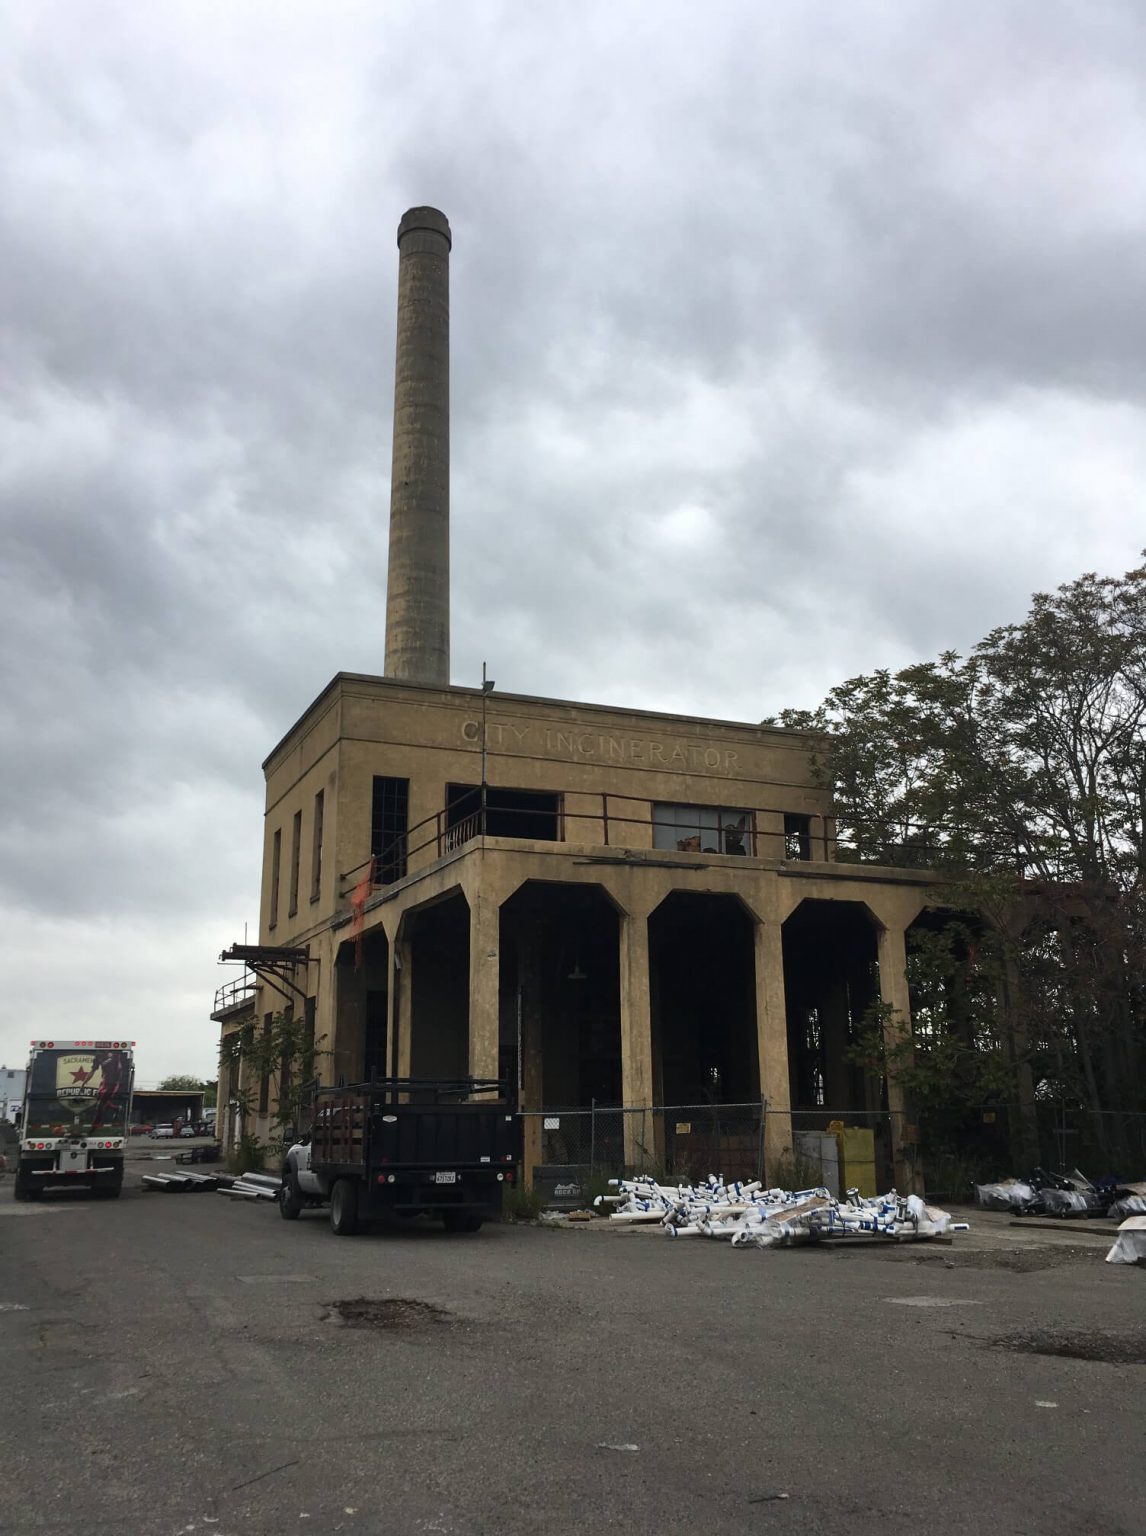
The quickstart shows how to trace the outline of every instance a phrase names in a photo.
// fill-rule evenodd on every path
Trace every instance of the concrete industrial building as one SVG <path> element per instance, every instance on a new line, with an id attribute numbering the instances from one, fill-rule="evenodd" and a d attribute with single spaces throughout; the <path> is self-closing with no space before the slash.
<path id="1" fill-rule="evenodd" d="M 629 1164 L 661 1162 L 681 1120 L 642 1112 L 654 1106 L 767 1103 L 765 1152 L 773 1170 L 792 1146 L 793 1129 L 861 1110 L 886 1129 L 883 1162 L 902 1190 L 918 1182 L 910 1122 L 895 1080 L 885 1085 L 853 1063 L 848 1049 L 862 1015 L 875 1000 L 889 1004 L 888 1030 L 908 1027 L 905 932 L 928 906 L 927 873 L 840 861 L 829 795 L 813 773 L 814 737 L 768 727 L 450 686 L 448 590 L 448 223 L 437 210 L 413 209 L 401 220 L 394 444 L 385 676 L 336 675 L 265 760 L 266 812 L 259 943 L 228 952 L 251 965 L 251 983 L 219 998 L 215 1015 L 225 1032 L 289 1005 L 321 1042 L 320 1074 L 325 1082 L 379 1075 L 500 1077 L 517 1086 L 526 1111 L 624 1104 L 623 1155 Z M 266 1136 L 274 1084 L 221 1084 L 219 1113 L 227 1138 L 237 1133 L 225 1106 L 244 1103 L 254 1132 Z M 526 1167 L 547 1158 L 542 1116 L 527 1116 Z"/>

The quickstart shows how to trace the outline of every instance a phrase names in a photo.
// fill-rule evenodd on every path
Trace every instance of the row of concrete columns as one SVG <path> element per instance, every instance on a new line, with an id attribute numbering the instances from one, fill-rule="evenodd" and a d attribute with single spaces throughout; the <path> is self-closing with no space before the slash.
<path id="1" fill-rule="evenodd" d="M 754 921 L 755 992 L 760 1091 L 768 1106 L 765 1135 L 765 1158 L 772 1168 L 792 1146 L 787 1019 L 781 921 Z M 499 1076 L 500 1016 L 500 911 L 509 894 L 477 880 L 461 887 L 470 911 L 468 1065 L 471 1076 L 493 1079 Z M 648 918 L 653 908 L 622 912 L 619 919 L 620 1033 L 623 1104 L 637 1108 L 654 1105 L 653 1034 L 650 989 Z M 414 956 L 412 944 L 401 935 L 397 912 L 386 923 L 389 941 L 388 1035 L 391 1067 L 400 1076 L 409 1076 L 412 1054 L 411 1011 Z M 881 999 L 886 1008 L 885 1040 L 890 1052 L 911 1032 L 904 927 L 883 926 L 877 931 Z M 892 1070 L 887 1084 L 892 1154 L 897 1187 L 905 1191 L 918 1186 L 904 1092 Z M 637 1166 L 648 1143 L 635 1116 L 626 1117 L 626 1160 Z M 524 1063 L 526 1102 L 541 1076 Z"/>

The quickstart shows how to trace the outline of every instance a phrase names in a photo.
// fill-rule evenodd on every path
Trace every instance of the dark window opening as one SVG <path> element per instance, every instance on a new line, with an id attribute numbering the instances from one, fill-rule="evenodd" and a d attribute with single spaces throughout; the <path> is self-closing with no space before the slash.
<path id="1" fill-rule="evenodd" d="M 548 841 L 561 841 L 561 798 L 560 794 L 490 786 L 486 786 L 485 833 L 492 837 Z M 446 786 L 446 812 L 447 848 L 455 847 L 481 833 L 481 791 L 479 786 L 451 784 Z"/>
<path id="2" fill-rule="evenodd" d="M 409 780 L 375 775 L 373 779 L 372 828 L 371 852 L 376 861 L 375 880 L 382 884 L 392 883 L 404 877 L 407 866 L 407 845 Z"/>
<path id="3" fill-rule="evenodd" d="M 811 844 L 811 815 L 784 813 L 784 832 L 785 850 L 784 857 L 789 860 L 810 861 L 812 857 Z"/>
<path id="4" fill-rule="evenodd" d="M 294 814 L 292 826 L 290 888 L 288 916 L 297 915 L 300 865 L 302 811 L 298 811 Z"/>
<path id="5" fill-rule="evenodd" d="M 755 850 L 753 812 L 746 810 L 720 807 L 655 803 L 652 808 L 654 848 L 666 851 L 720 853 L 735 855 L 752 855 Z"/>
<path id="6" fill-rule="evenodd" d="M 317 901 L 320 897 L 321 887 L 324 808 L 324 791 L 320 790 L 315 794 L 312 846 L 311 881 L 311 902 Z"/>
<path id="7" fill-rule="evenodd" d="M 273 835 L 269 922 L 269 927 L 273 929 L 276 925 L 278 920 L 279 884 L 280 880 L 281 850 L 281 830 L 276 830 Z"/>

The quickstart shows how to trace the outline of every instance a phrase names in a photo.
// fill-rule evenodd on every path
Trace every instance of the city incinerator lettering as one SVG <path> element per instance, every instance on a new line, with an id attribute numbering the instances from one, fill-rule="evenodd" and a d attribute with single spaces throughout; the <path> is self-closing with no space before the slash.
<path id="1" fill-rule="evenodd" d="M 490 721 L 486 725 L 486 743 L 492 751 L 524 751 L 568 759 L 683 772 L 708 771 L 730 775 L 738 769 L 739 755 L 736 751 L 688 743 L 630 738 L 575 728 L 566 729 Z M 467 720 L 460 727 L 463 740 L 473 745 L 481 741 L 481 721 Z"/>

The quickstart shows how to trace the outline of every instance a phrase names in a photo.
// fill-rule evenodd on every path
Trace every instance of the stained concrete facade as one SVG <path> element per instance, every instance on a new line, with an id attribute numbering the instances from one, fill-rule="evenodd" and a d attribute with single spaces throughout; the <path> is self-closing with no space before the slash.
<path id="1" fill-rule="evenodd" d="M 310 1001 L 324 1081 L 358 1080 L 371 1071 L 430 1077 L 459 1071 L 518 1083 L 524 1108 L 607 1101 L 633 1106 L 691 1102 L 684 1094 L 767 1101 L 767 1160 L 772 1168 L 792 1145 L 793 1086 L 825 1111 L 855 1108 L 844 1054 L 867 985 L 891 1007 L 889 1030 L 909 1027 L 904 933 L 927 903 L 927 875 L 839 861 L 828 798 L 813 776 L 814 737 L 774 728 L 536 698 L 340 673 L 268 757 L 260 943 L 308 949 L 294 982 Z M 906 1108 L 894 1080 L 885 1088 L 895 1176 L 902 1189 L 915 1181 Z M 816 1062 L 800 1080 L 789 990 L 816 1022 Z M 652 1150 L 625 1123 L 627 1161 L 653 1160 Z M 256 1005 L 259 1018 L 283 1003 L 264 983 Z M 488 764 L 484 831 L 480 791 L 483 736 Z"/>

